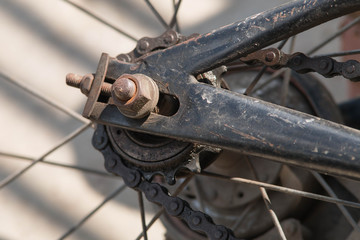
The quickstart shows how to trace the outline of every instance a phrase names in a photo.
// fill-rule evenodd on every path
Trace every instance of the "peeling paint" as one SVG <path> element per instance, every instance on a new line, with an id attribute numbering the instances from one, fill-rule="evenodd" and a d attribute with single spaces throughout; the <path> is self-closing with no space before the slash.
<path id="1" fill-rule="evenodd" d="M 206 101 L 206 102 L 210 104 L 211 103 L 213 102 L 213 95 L 209 94 L 205 92 L 201 94 L 201 98 Z"/>

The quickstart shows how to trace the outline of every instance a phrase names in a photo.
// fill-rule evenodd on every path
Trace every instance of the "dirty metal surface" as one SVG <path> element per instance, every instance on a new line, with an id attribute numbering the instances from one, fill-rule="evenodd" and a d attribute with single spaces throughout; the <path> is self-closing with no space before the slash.
<path id="1" fill-rule="evenodd" d="M 127 118 L 118 111 L 115 106 L 104 103 L 95 103 L 93 114 L 89 118 L 99 123 L 112 125 L 141 132 L 170 137 L 185 141 L 199 143 L 245 153 L 316 170 L 325 173 L 360 179 L 360 160 L 359 156 L 360 132 L 341 125 L 268 103 L 263 101 L 199 83 L 191 74 L 204 71 L 278 41 L 328 20 L 360 8 L 360 1 L 298 1 L 283 5 L 278 8 L 256 15 L 206 34 L 195 37 L 163 50 L 159 50 L 145 56 L 134 63 L 126 63 L 110 57 L 106 79 L 113 81 L 123 74 L 143 74 L 154 80 L 158 85 L 161 93 L 170 94 L 179 100 L 179 108 L 174 115 L 168 116 L 152 113 L 147 117 L 137 120 Z"/>

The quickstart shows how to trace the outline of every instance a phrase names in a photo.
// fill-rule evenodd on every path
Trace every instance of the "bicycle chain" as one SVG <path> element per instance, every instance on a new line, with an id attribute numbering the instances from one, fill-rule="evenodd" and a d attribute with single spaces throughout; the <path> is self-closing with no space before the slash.
<path id="1" fill-rule="evenodd" d="M 126 54 L 119 54 L 116 58 L 121 61 L 128 62 L 133 62 L 137 59 L 144 56 L 145 55 L 158 49 L 162 49 L 167 48 L 176 44 L 187 40 L 194 37 L 199 36 L 199 34 L 193 34 L 189 36 L 184 36 L 175 31 L 171 29 L 169 29 L 160 36 L 154 38 L 146 37 L 141 38 L 137 43 L 136 47 L 133 50 Z"/>
<path id="2" fill-rule="evenodd" d="M 135 190 L 143 192 L 150 202 L 159 204 L 164 207 L 167 213 L 172 216 L 182 219 L 192 230 L 201 232 L 206 234 L 207 238 L 213 240 L 234 240 L 238 239 L 233 234 L 231 230 L 221 225 L 216 225 L 212 220 L 210 216 L 200 211 L 196 211 L 191 208 L 187 201 L 175 196 L 171 196 L 165 187 L 157 183 L 150 182 L 143 177 L 140 170 L 125 165 L 121 158 L 116 154 L 109 143 L 110 142 L 106 133 L 105 126 L 98 124 L 93 136 L 92 143 L 95 148 L 101 152 L 105 160 L 105 167 L 108 172 L 121 176 L 127 186 Z"/>
<path id="3" fill-rule="evenodd" d="M 355 60 L 351 60 L 344 62 L 339 62 L 335 60 L 330 57 L 325 56 L 315 57 L 309 57 L 302 53 L 286 54 L 280 50 L 275 48 L 270 48 L 268 49 L 264 49 L 250 54 L 245 57 L 240 58 L 241 61 L 248 64 L 252 64 L 260 62 L 270 67 L 276 68 L 287 67 L 299 73 L 316 72 L 327 78 L 337 76 L 341 76 L 355 82 L 360 81 L 360 63 Z"/>

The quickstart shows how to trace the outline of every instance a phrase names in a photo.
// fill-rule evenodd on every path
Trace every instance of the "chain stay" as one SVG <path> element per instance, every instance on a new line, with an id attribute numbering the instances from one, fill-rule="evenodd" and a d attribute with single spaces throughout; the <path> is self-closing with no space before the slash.
<path id="1" fill-rule="evenodd" d="M 240 60 L 248 64 L 252 64 L 260 62 L 270 67 L 276 68 L 287 67 L 299 73 L 317 72 L 327 78 L 330 78 L 336 76 L 341 76 L 355 82 L 360 81 L 360 63 L 355 60 L 351 60 L 344 62 L 339 62 L 330 57 L 323 56 L 319 57 L 309 57 L 302 53 L 286 54 L 280 50 L 275 48 L 269 48 L 267 49 L 260 50 L 250 54 L 245 57 L 240 58 Z"/>
<path id="2" fill-rule="evenodd" d="M 92 140 L 93 146 L 103 154 L 105 161 L 105 166 L 106 170 L 123 178 L 126 185 L 131 188 L 144 193 L 147 199 L 151 202 L 159 204 L 164 207 L 169 215 L 179 218 L 186 222 L 189 227 L 193 230 L 205 233 L 208 238 L 212 240 L 236 240 L 231 230 L 221 225 L 217 225 L 212 221 L 211 217 L 202 212 L 193 210 L 185 200 L 175 196 L 171 196 L 166 188 L 157 183 L 152 183 L 145 179 L 139 170 L 128 167 L 123 163 L 121 159 L 112 149 L 109 143 L 109 140 L 103 125 L 97 125 L 97 127 Z"/>

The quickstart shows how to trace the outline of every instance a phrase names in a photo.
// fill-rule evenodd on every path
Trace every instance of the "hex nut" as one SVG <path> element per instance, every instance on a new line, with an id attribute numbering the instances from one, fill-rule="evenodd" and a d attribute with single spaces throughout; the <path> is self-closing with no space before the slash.
<path id="1" fill-rule="evenodd" d="M 116 96 L 117 99 L 121 101 L 125 102 L 131 99 L 135 95 L 136 91 L 136 87 L 135 82 L 128 78 L 119 78 L 113 83 L 112 88 L 115 90 L 113 91 Z"/>
<path id="2" fill-rule="evenodd" d="M 87 74 L 83 76 L 80 84 L 80 89 L 83 94 L 87 96 L 88 96 L 94 79 L 94 76 L 91 74 Z"/>
<path id="3" fill-rule="evenodd" d="M 136 74 L 132 75 L 128 74 L 123 74 L 116 80 L 111 89 L 111 93 L 114 103 L 122 114 L 128 117 L 137 119 L 142 118 L 150 114 L 155 108 L 158 102 L 159 98 L 159 90 L 157 84 L 149 77 L 145 75 L 141 74 Z M 115 92 L 119 90 L 113 86 L 117 81 L 123 81 L 124 77 L 134 82 L 136 86 L 136 90 L 133 97 L 126 101 L 121 100 L 117 96 L 122 95 Z"/>

